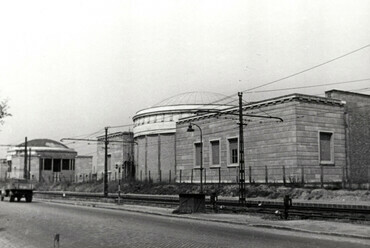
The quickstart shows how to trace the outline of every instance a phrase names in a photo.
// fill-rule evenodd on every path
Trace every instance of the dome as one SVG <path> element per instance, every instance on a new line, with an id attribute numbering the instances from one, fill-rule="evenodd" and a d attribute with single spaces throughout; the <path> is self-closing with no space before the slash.
<path id="1" fill-rule="evenodd" d="M 56 148 L 60 148 L 69 149 L 67 146 L 57 141 L 49 139 L 32 139 L 34 140 L 27 141 L 27 146 L 30 147 L 41 147 Z M 24 147 L 25 145 L 25 143 L 21 143 L 23 144 L 19 144 L 18 147 Z"/>
<path id="2" fill-rule="evenodd" d="M 225 95 L 217 93 L 207 92 L 185 92 L 187 93 L 182 93 L 166 99 L 154 105 L 153 107 L 167 106 L 182 105 L 205 105 L 209 104 L 218 105 L 225 105 L 225 101 L 226 102 L 230 101 L 229 97 Z"/>

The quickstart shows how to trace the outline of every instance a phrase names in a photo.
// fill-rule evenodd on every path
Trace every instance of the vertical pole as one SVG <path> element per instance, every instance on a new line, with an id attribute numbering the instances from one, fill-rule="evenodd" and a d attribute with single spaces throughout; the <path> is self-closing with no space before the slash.
<path id="1" fill-rule="evenodd" d="M 320 167 L 320 178 L 321 188 L 325 187 L 324 186 L 324 175 L 322 174 L 324 174 L 323 170 L 323 166 L 321 164 Z"/>
<path id="2" fill-rule="evenodd" d="M 140 181 L 142 181 L 142 170 L 140 170 Z"/>
<path id="3" fill-rule="evenodd" d="M 27 175 L 28 175 L 27 179 L 30 180 L 31 178 L 31 148 L 29 148 L 29 153 L 28 157 L 29 163 L 28 164 L 29 168 L 28 166 L 28 171 Z"/>
<path id="4" fill-rule="evenodd" d="M 266 165 L 265 167 L 265 181 L 267 185 L 268 183 L 268 169 Z"/>
<path id="5" fill-rule="evenodd" d="M 105 127 L 105 149 L 104 166 L 104 196 L 107 197 L 108 195 L 108 127 Z"/>
<path id="6" fill-rule="evenodd" d="M 180 170 L 180 184 L 182 181 L 182 170 Z"/>
<path id="7" fill-rule="evenodd" d="M 285 168 L 284 164 L 282 168 L 283 172 L 283 184 L 285 187 L 286 183 L 286 177 Z"/>
<path id="8" fill-rule="evenodd" d="M 149 169 L 148 173 L 149 179 L 149 183 L 151 180 L 151 174 Z"/>
<path id="9" fill-rule="evenodd" d="M 206 184 L 206 169 L 204 169 L 204 184 Z M 202 189 L 202 191 L 203 191 L 203 190 Z"/>
<path id="10" fill-rule="evenodd" d="M 169 170 L 169 183 L 171 183 L 171 170 Z"/>
<path id="11" fill-rule="evenodd" d="M 303 187 L 304 185 L 304 168 L 305 167 L 301 166 L 301 183 Z"/>
<path id="12" fill-rule="evenodd" d="M 245 173 L 244 154 L 244 142 L 243 123 L 242 96 L 242 92 L 238 92 L 239 102 L 239 203 L 241 204 L 245 204 Z"/>
<path id="13" fill-rule="evenodd" d="M 27 179 L 27 137 L 25 137 L 25 141 L 24 154 L 24 169 L 23 178 L 26 179 Z"/>
<path id="14" fill-rule="evenodd" d="M 191 169 L 191 185 L 193 182 L 193 169 Z"/>
<path id="15" fill-rule="evenodd" d="M 118 176 L 119 183 L 118 186 L 118 203 L 120 206 L 120 199 L 121 185 L 121 174 L 120 176 L 121 172 L 121 164 L 118 169 L 118 173 L 119 171 Z"/>
<path id="16" fill-rule="evenodd" d="M 158 173 L 160 173 L 161 169 L 161 136 L 162 135 L 158 134 Z"/>
<path id="17" fill-rule="evenodd" d="M 249 182 L 251 185 L 252 181 L 252 168 L 253 167 L 249 166 Z"/>
<path id="18" fill-rule="evenodd" d="M 219 176 L 219 187 L 221 183 L 221 167 L 219 167 L 218 170 L 219 174 L 218 172 Z"/>
<path id="19" fill-rule="evenodd" d="M 159 170 L 159 181 L 162 182 L 162 172 L 161 174 L 162 170 Z"/>

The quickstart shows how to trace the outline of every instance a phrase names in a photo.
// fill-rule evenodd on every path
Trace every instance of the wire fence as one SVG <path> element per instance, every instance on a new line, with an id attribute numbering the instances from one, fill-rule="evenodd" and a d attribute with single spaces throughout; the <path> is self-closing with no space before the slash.
<path id="1" fill-rule="evenodd" d="M 351 181 L 347 171 L 344 167 L 326 166 L 303 166 L 299 167 L 295 166 L 246 166 L 245 171 L 245 184 L 272 184 L 295 185 L 317 185 L 323 187 L 331 184 L 340 185 L 344 188 L 347 187 L 351 187 Z M 184 169 L 177 170 L 175 175 L 171 170 L 165 172 L 156 170 L 156 171 L 147 170 L 147 171 L 140 170 L 136 178 L 137 180 L 155 182 L 200 184 L 200 180 L 201 170 L 198 168 Z M 227 168 L 217 167 L 211 168 L 203 168 L 202 173 L 202 183 L 206 184 L 209 183 L 239 183 L 239 167 L 229 167 Z M 362 184 L 370 185 L 370 168 L 368 168 L 367 179 L 363 180 Z"/>

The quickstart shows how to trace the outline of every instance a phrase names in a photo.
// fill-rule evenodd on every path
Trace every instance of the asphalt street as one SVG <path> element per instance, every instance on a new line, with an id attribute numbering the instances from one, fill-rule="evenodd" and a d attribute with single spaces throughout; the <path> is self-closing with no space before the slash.
<path id="1" fill-rule="evenodd" d="M 369 247 L 365 242 L 346 238 L 317 235 L 270 229 L 255 228 L 246 226 L 175 218 L 123 211 L 59 204 L 36 201 L 31 203 L 19 202 L 12 203 L 6 202 L 0 202 L 0 247 L 27 247 L 34 248 L 53 247 L 55 234 L 60 234 L 60 247 L 195 247 L 282 247 L 286 248 L 293 247 L 333 247 L 337 248 L 344 247 Z"/>

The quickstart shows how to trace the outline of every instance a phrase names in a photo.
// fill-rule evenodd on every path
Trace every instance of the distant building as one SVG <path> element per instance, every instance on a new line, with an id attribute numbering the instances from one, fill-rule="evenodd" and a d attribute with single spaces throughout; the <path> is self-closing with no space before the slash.
<path id="1" fill-rule="evenodd" d="M 119 173 L 115 165 L 123 166 L 121 178 L 134 178 L 135 174 L 133 150 L 134 151 L 133 132 L 116 132 L 108 134 L 108 142 L 109 140 L 107 158 L 108 180 L 118 180 Z M 95 173 L 98 179 L 102 178 L 104 174 L 105 154 L 105 136 L 100 136 L 96 138 L 100 141 L 97 146 L 97 165 Z"/>
<path id="2" fill-rule="evenodd" d="M 76 158 L 78 159 L 76 151 L 59 142 L 48 139 L 35 139 L 27 142 L 27 169 L 25 172 L 25 142 L 8 150 L 6 161 L 7 159 L 8 169 L 7 178 L 24 178 L 25 175 L 31 179 L 42 182 L 69 181 L 75 181 Z M 91 162 L 89 162 L 91 166 Z"/>
<path id="3" fill-rule="evenodd" d="M 77 155 L 75 159 L 75 182 L 85 182 L 92 181 L 96 180 L 96 175 L 93 173 L 92 168 L 93 168 L 92 161 L 93 157 L 91 156 L 85 156 Z"/>
<path id="4" fill-rule="evenodd" d="M 8 168 L 7 160 L 5 159 L 0 159 L 0 181 L 5 179 L 7 174 Z"/>

